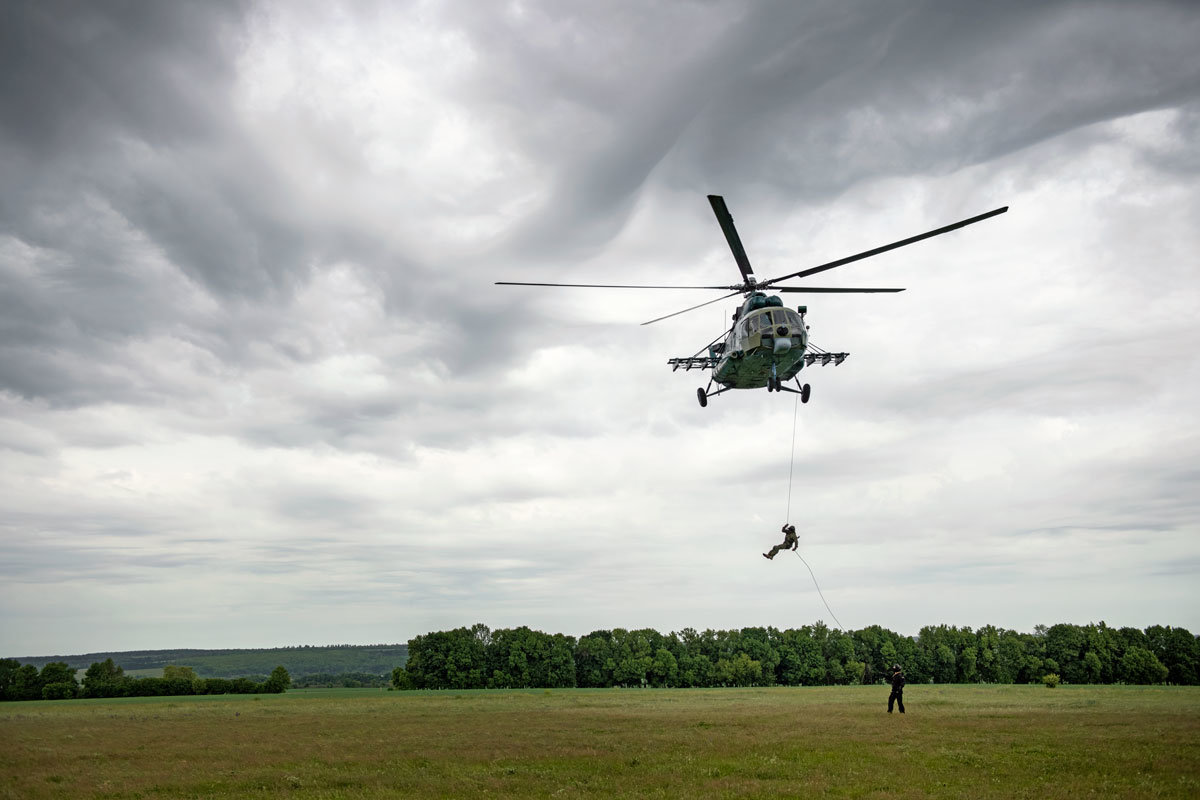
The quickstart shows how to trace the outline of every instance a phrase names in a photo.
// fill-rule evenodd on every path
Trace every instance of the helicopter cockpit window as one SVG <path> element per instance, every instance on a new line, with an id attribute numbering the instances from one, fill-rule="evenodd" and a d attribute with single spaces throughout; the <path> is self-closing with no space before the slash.
<path id="1" fill-rule="evenodd" d="M 802 322 L 800 316 L 795 312 L 788 309 L 777 309 L 772 312 L 773 317 L 776 325 L 784 325 L 790 328 L 798 330 L 802 328 Z"/>
<path id="2" fill-rule="evenodd" d="M 800 325 L 800 315 L 786 308 L 776 308 L 770 314 L 770 319 L 776 325 L 785 325 L 794 329 L 799 329 Z M 763 315 L 763 319 L 766 319 L 766 315 Z"/>

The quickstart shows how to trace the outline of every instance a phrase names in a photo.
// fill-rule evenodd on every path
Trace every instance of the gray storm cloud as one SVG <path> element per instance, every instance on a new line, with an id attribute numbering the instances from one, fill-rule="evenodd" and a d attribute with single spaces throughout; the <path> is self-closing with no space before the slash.
<path id="1" fill-rule="evenodd" d="M 445 624 L 533 625 L 578 634 L 599 626 L 801 624 L 823 614 L 801 575 L 752 562 L 790 510 L 844 620 L 906 630 L 943 621 L 1023 627 L 1060 621 L 1196 625 L 1195 416 L 1189 401 L 1197 386 L 1196 192 L 1200 17 L 1192 3 L 946 3 L 293 4 L 15 3 L 0 18 L 0 554 L 7 615 L 0 650 L 14 652 L 337 641 L 400 640 Z M 725 283 L 737 275 L 703 195 L 725 194 L 760 275 L 782 274 L 1011 203 L 1007 216 L 829 274 L 833 285 L 906 285 L 902 296 L 810 300 L 814 342 L 853 353 L 844 365 L 809 372 L 815 399 L 799 411 L 793 494 L 787 495 L 793 406 L 763 393 L 729 393 L 701 412 L 692 394 L 703 376 L 669 373 L 664 359 L 692 352 L 725 328 L 732 301 L 645 328 L 636 323 L 700 302 L 700 295 L 528 290 L 493 286 L 494 280 Z M 195 597 L 263 613 L 231 628 L 195 613 Z M 151 606 L 155 615 L 140 621 L 121 609 Z"/>

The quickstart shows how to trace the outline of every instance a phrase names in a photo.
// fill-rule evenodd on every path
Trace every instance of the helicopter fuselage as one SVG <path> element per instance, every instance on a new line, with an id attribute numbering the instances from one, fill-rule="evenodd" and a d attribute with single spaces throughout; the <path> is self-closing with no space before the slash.
<path id="1" fill-rule="evenodd" d="M 714 382 L 730 388 L 750 389 L 767 387 L 771 378 L 786 381 L 794 377 L 805 365 L 804 355 L 808 344 L 807 328 L 802 314 L 785 307 L 778 296 L 769 296 L 754 291 L 746 300 L 738 313 L 737 320 L 724 342 L 710 347 L 710 356 L 717 360 L 712 373 Z"/>

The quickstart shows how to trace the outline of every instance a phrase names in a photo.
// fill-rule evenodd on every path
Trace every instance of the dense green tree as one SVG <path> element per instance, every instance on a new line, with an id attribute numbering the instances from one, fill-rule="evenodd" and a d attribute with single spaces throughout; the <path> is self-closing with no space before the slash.
<path id="1" fill-rule="evenodd" d="M 882 676 L 888 674 L 892 666 L 899 663 L 900 656 L 894 644 L 890 641 L 886 641 L 880 649 L 879 658 L 871 664 L 873 673 Z"/>
<path id="2" fill-rule="evenodd" d="M 980 628 L 976 633 L 977 647 L 977 664 L 978 680 L 987 683 L 998 683 L 1000 640 L 1000 631 L 991 625 Z"/>
<path id="3" fill-rule="evenodd" d="M 76 678 L 76 671 L 70 667 L 66 662 L 59 661 L 55 662 L 50 662 L 44 665 L 39 676 L 41 681 L 44 685 L 52 683 L 68 683 L 74 686 L 78 685 Z"/>
<path id="4" fill-rule="evenodd" d="M 778 632 L 773 629 L 758 627 L 749 627 L 741 629 L 739 652 L 744 653 L 753 661 L 758 661 L 760 665 L 760 675 L 759 682 L 764 685 L 772 685 L 775 681 L 776 670 L 781 658 L 775 643 L 779 640 Z M 848 645 L 852 657 L 853 651 L 853 642 L 849 640 Z"/>
<path id="5" fill-rule="evenodd" d="M 122 687 L 122 694 L 131 697 L 144 697 L 168 695 L 167 684 L 161 677 L 143 677 L 141 678 L 132 678 L 125 681 Z"/>
<path id="6" fill-rule="evenodd" d="M 750 658 L 748 654 L 741 652 L 731 658 L 721 658 L 717 661 L 715 670 L 716 678 L 722 686 L 751 686 L 761 681 L 762 675 L 761 663 Z"/>
<path id="7" fill-rule="evenodd" d="M 38 669 L 30 664 L 24 664 L 14 671 L 10 686 L 10 694 L 13 700 L 35 700 L 42 699 L 43 686 Z"/>
<path id="8" fill-rule="evenodd" d="M 71 699 L 77 696 L 78 686 L 75 682 L 58 681 L 60 682 L 49 683 L 44 685 L 42 691 L 42 699 L 51 700 Z"/>
<path id="9" fill-rule="evenodd" d="M 1055 624 L 1048 629 L 1045 636 L 1045 651 L 1047 660 L 1053 660 L 1059 667 L 1055 670 L 1065 683 L 1086 683 L 1087 675 L 1083 660 L 1085 641 L 1084 633 L 1079 626 L 1068 624 Z"/>
<path id="10" fill-rule="evenodd" d="M 79 684 L 75 677 L 76 671 L 65 662 L 51 662 L 44 665 L 39 676 L 39 681 L 42 687 L 40 695 L 43 699 L 66 699 L 75 697 L 79 691 Z"/>
<path id="11" fill-rule="evenodd" d="M 885 647 L 889 648 L 893 657 L 896 655 L 895 648 L 883 628 L 877 625 L 873 625 L 851 633 L 855 643 L 855 657 L 869 667 L 872 674 L 882 671 L 886 657 L 883 653 Z"/>
<path id="12" fill-rule="evenodd" d="M 481 688 L 488 685 L 488 647 L 492 638 L 486 626 L 477 625 L 472 628 L 460 628 L 450 631 L 439 631 L 416 637 L 408 642 L 406 669 L 409 681 L 414 688 L 433 689 L 458 689 Z"/>
<path id="13" fill-rule="evenodd" d="M 391 677 L 391 683 L 394 688 L 400 690 L 409 690 L 418 688 L 415 683 L 410 672 L 404 667 L 396 667 L 393 671 Z"/>
<path id="14" fill-rule="evenodd" d="M 10 658 L 0 659 L 0 699 L 8 699 L 8 692 L 11 687 L 16 671 L 20 668 L 21 664 L 18 660 Z"/>
<path id="15" fill-rule="evenodd" d="M 0 659 L 0 700 L 9 700 L 16 699 L 12 696 L 12 686 L 15 674 L 20 668 L 20 663 L 15 659 Z"/>
<path id="16" fill-rule="evenodd" d="M 122 695 L 126 678 L 122 667 L 114 664 L 113 659 L 109 658 L 102 662 L 94 662 L 86 671 L 82 681 L 83 695 L 87 697 L 110 697 Z"/>
<path id="17" fill-rule="evenodd" d="M 951 646 L 943 642 L 937 645 L 935 652 L 934 665 L 934 680 L 939 683 L 953 683 L 957 675 L 957 660 Z"/>
<path id="18" fill-rule="evenodd" d="M 1025 650 L 1019 636 L 1014 631 L 1000 630 L 998 636 L 998 644 L 996 648 L 994 679 L 995 683 L 1009 684 L 1018 682 L 1025 660 Z"/>
<path id="19" fill-rule="evenodd" d="M 163 673 L 162 677 L 166 680 L 187 680 L 189 683 L 197 678 L 195 671 L 190 667 L 186 666 L 166 665 L 163 669 Z"/>
<path id="20" fill-rule="evenodd" d="M 522 626 L 514 629 L 502 629 L 493 631 L 487 653 L 487 662 L 491 669 L 488 686 L 494 688 L 528 688 L 548 685 L 548 673 L 547 660 L 550 650 L 550 637 L 545 633 Z"/>
<path id="21" fill-rule="evenodd" d="M 545 686 L 552 688 L 572 688 L 577 685 L 574 652 L 577 645 L 575 638 L 561 634 L 555 634 L 550 637 L 545 669 L 546 681 Z"/>
<path id="22" fill-rule="evenodd" d="M 287 670 L 282 665 L 278 665 L 272 672 L 261 688 L 267 693 L 284 693 L 291 684 L 291 677 Z"/>
<path id="23" fill-rule="evenodd" d="M 1122 658 L 1119 671 L 1122 678 L 1126 683 L 1135 684 L 1159 684 L 1165 682 L 1168 676 L 1168 670 L 1150 650 L 1140 647 L 1132 647 L 1127 650 Z"/>
<path id="24" fill-rule="evenodd" d="M 607 688 L 613 686 L 613 674 L 615 667 L 611 645 L 612 635 L 610 631 L 596 631 L 579 639 L 575 653 L 576 683 L 579 687 Z"/>
<path id="25" fill-rule="evenodd" d="M 1118 651 L 1123 654 L 1130 648 L 1135 647 L 1149 648 L 1150 646 L 1145 633 L 1141 630 L 1130 627 L 1123 627 L 1115 631 L 1113 635 Z"/>
<path id="26" fill-rule="evenodd" d="M 1103 621 L 1086 625 L 1083 630 L 1085 642 L 1083 660 L 1088 682 L 1095 683 L 1112 683 L 1115 679 L 1115 672 L 1118 655 L 1118 644 L 1114 631 Z M 1094 659 L 1088 657 L 1093 654 Z"/>
<path id="27" fill-rule="evenodd" d="M 259 685 L 250 679 L 243 677 L 239 677 L 229 681 L 229 693 L 238 694 L 255 694 L 259 692 Z"/>
<path id="28" fill-rule="evenodd" d="M 979 678 L 977 658 L 977 651 L 975 647 L 964 647 L 958 659 L 958 669 L 957 682 L 962 683 L 975 683 L 979 682 Z"/>
<path id="29" fill-rule="evenodd" d="M 1146 629 L 1145 634 L 1148 648 L 1164 666 L 1168 668 L 1168 682 L 1180 685 L 1194 685 L 1200 682 L 1198 671 L 1200 667 L 1200 645 L 1195 637 L 1187 629 L 1155 625 Z"/>
<path id="30" fill-rule="evenodd" d="M 646 684 L 649 671 L 653 661 L 653 655 L 651 638 L 644 629 L 631 631 L 618 628 L 613 630 L 613 652 L 615 664 L 613 678 L 615 685 L 626 686 L 640 686 Z"/>
<path id="31" fill-rule="evenodd" d="M 826 682 L 826 663 L 819 643 L 813 636 L 810 628 L 806 627 L 801 629 L 784 630 L 780 647 L 780 682 L 789 685 L 820 685 Z"/>
<path id="32" fill-rule="evenodd" d="M 665 647 L 659 647 L 653 658 L 650 669 L 650 680 L 652 685 L 656 687 L 677 686 L 678 668 L 678 662 L 674 655 Z"/>

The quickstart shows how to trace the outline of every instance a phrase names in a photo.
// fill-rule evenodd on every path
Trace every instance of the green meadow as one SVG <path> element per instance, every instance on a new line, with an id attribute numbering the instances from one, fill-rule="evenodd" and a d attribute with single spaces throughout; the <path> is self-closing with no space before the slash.
<path id="1" fill-rule="evenodd" d="M 160 798 L 625 797 L 1006 797 L 1049 798 L 1114 797 L 1194 798 L 1200 795 L 1200 687 L 911 685 L 905 691 L 908 714 L 886 714 L 886 686 L 735 689 L 641 689 L 394 692 L 375 690 L 311 690 L 259 696 L 214 696 L 15 702 L 0 704 L 0 798 Z"/>

